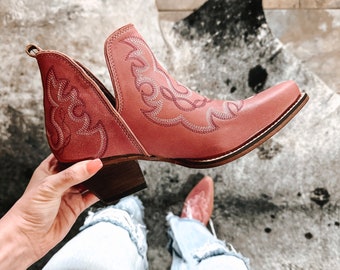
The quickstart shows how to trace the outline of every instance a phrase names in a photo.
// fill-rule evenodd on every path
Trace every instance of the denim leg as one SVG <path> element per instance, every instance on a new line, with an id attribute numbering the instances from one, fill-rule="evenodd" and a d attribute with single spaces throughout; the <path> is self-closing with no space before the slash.
<path id="1" fill-rule="evenodd" d="M 213 236 L 203 224 L 196 220 L 184 218 L 180 218 L 170 213 L 167 218 L 170 228 L 168 233 L 170 238 L 169 249 L 172 254 L 173 258 L 171 269 L 173 270 L 196 269 L 219 269 L 242 270 L 249 270 L 249 261 L 240 254 L 235 251 L 231 246 L 227 247 L 225 243 Z"/>
<path id="2" fill-rule="evenodd" d="M 147 269 L 148 265 L 146 255 L 147 250 L 146 235 L 146 229 L 143 220 L 143 206 L 137 197 L 129 196 L 118 203 L 117 205 L 104 208 L 95 213 L 90 213 L 81 228 L 81 232 L 68 242 L 51 259 L 44 268 L 44 270 L 56 269 L 81 270 L 114 270 L 112 269 L 142 270 Z"/>

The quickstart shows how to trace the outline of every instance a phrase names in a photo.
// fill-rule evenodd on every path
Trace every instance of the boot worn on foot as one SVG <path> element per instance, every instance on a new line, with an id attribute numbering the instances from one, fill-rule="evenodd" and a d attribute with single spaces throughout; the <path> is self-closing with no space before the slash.
<path id="1" fill-rule="evenodd" d="M 184 204 L 181 215 L 181 218 L 189 218 L 197 220 L 206 225 L 207 225 L 211 216 L 213 210 L 214 194 L 214 184 L 212 178 L 208 176 L 203 177 L 199 183 L 193 188 L 186 198 Z"/>

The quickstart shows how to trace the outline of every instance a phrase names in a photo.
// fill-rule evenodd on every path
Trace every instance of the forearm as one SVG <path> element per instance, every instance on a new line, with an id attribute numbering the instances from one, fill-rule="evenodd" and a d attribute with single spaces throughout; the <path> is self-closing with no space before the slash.
<path id="1" fill-rule="evenodd" d="M 34 263 L 36 259 L 33 252 L 27 244 L 27 240 L 19 231 L 16 225 L 13 221 L 11 217 L 11 213 L 9 211 L 0 221 L 0 269 L 12 270 L 16 270 L 27 269 L 30 265 Z"/>

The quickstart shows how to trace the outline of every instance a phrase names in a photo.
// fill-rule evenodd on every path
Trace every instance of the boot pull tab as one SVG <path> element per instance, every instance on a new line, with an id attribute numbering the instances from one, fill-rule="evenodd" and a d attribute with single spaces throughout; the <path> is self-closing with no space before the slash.
<path id="1" fill-rule="evenodd" d="M 36 58 L 37 54 L 41 51 L 42 51 L 42 49 L 36 45 L 34 44 L 31 44 L 27 45 L 25 50 L 28 55 L 34 58 Z"/>

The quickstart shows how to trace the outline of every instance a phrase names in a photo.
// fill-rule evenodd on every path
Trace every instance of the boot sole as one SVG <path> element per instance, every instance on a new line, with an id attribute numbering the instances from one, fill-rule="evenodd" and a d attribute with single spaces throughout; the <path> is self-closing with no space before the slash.
<path id="1" fill-rule="evenodd" d="M 176 163 L 186 167 L 195 168 L 209 168 L 222 165 L 230 162 L 239 158 L 248 153 L 266 141 L 274 135 L 286 125 L 302 108 L 306 104 L 309 99 L 308 95 L 305 92 L 282 116 L 260 133 L 253 137 L 240 147 L 221 156 L 214 158 L 202 160 L 188 159 L 177 159 Z"/>

